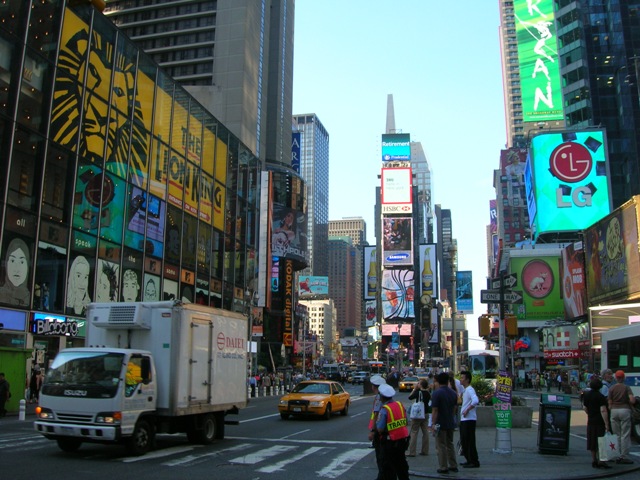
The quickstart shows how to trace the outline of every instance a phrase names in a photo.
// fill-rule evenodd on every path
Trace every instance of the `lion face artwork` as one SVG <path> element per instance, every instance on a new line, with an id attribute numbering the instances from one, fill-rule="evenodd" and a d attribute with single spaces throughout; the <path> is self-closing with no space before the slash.
<path id="1" fill-rule="evenodd" d="M 69 14 L 65 20 L 60 51 L 52 117 L 52 137 L 56 142 L 77 153 L 80 159 L 99 165 L 104 161 L 105 169 L 122 178 L 129 178 L 135 185 L 144 185 L 143 175 L 148 171 L 148 141 L 140 126 L 144 124 L 136 90 L 136 70 L 135 59 L 126 58 L 124 54 L 94 31 L 90 34 L 87 25 L 75 16 Z"/>

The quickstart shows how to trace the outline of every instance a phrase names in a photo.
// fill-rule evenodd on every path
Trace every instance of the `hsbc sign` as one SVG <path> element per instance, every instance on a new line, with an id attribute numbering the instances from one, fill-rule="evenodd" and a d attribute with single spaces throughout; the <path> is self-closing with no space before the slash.
<path id="1" fill-rule="evenodd" d="M 391 204 L 387 205 L 382 204 L 382 213 L 385 214 L 408 213 L 412 213 L 412 204 L 396 205 Z"/>

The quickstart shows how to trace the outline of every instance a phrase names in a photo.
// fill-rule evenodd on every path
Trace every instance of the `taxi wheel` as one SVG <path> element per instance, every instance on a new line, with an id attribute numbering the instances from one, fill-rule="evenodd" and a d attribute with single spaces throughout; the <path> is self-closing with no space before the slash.
<path id="1" fill-rule="evenodd" d="M 342 416 L 346 416 L 348 415 L 349 405 L 349 401 L 345 402 L 345 405 L 342 411 L 340 412 Z"/>
<path id="2" fill-rule="evenodd" d="M 288 420 L 289 416 L 289 414 L 284 413 L 280 413 L 281 419 L 284 420 Z"/>
<path id="3" fill-rule="evenodd" d="M 332 412 L 331 405 L 332 404 L 328 403 L 323 416 L 325 420 L 329 420 L 331 417 Z"/>

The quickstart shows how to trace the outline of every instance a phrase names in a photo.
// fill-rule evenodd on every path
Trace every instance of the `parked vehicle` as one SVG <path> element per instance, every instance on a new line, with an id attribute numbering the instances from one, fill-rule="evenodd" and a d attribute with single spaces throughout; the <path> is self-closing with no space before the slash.
<path id="1" fill-rule="evenodd" d="M 290 415 L 296 415 L 305 416 L 309 415 L 321 416 L 325 419 L 329 419 L 333 413 L 338 411 L 343 415 L 347 416 L 350 403 L 350 394 L 346 392 L 339 382 L 318 380 L 302 381 L 295 386 L 291 393 L 284 396 L 279 401 L 278 408 L 281 418 L 284 420 L 288 419 Z"/>
<path id="2" fill-rule="evenodd" d="M 352 377 L 351 383 L 355 385 L 356 384 L 363 384 L 365 380 L 368 376 L 368 372 L 363 371 L 359 371 L 359 372 L 354 373 Z"/>
<path id="3" fill-rule="evenodd" d="M 246 369 L 247 365 L 247 318 L 236 313 L 198 305 L 169 302 L 141 302 L 137 303 L 97 303 L 89 305 L 87 316 L 86 348 L 70 348 L 59 351 L 44 380 L 36 413 L 35 430 L 56 441 L 61 449 L 68 452 L 77 450 L 83 442 L 124 443 L 129 454 L 142 455 L 153 447 L 156 433 L 171 433 L 186 432 L 189 442 L 207 444 L 224 437 L 225 415 L 235 414 L 247 405 Z"/>

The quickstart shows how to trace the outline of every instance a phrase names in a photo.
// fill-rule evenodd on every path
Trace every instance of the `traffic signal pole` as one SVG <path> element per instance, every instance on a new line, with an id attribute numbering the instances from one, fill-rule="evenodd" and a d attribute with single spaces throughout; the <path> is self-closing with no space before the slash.
<path id="1" fill-rule="evenodd" d="M 500 272 L 500 296 L 499 311 L 500 315 L 499 322 L 499 356 L 500 370 L 506 370 L 506 323 L 505 308 L 504 293 L 505 287 L 504 276 L 505 278 L 504 272 Z"/>

